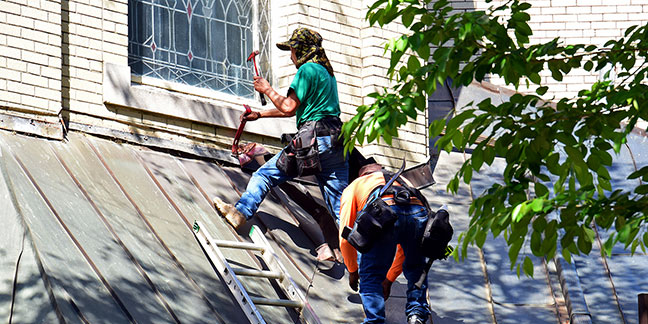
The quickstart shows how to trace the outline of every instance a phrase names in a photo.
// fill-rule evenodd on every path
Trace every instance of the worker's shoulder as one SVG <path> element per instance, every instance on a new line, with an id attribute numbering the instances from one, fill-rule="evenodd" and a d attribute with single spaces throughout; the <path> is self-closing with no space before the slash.
<path id="1" fill-rule="evenodd" d="M 329 74 L 325 67 L 324 67 L 320 64 L 313 62 L 307 62 L 300 66 L 298 70 L 298 74 L 315 75 L 329 75 Z"/>

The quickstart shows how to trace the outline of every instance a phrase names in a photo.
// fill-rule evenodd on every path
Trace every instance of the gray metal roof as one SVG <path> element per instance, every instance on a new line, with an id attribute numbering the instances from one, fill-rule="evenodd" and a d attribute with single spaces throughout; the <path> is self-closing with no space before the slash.
<path id="1" fill-rule="evenodd" d="M 245 188 L 249 175 L 238 168 L 204 160 L 189 158 L 70 132 L 67 141 L 60 142 L 0 132 L 0 205 L 3 209 L 0 215 L 0 317 L 16 323 L 61 322 L 119 323 L 127 322 L 158 323 L 174 322 L 247 323 L 240 309 L 194 238 L 190 227 L 194 220 L 200 220 L 215 237 L 228 240 L 246 240 L 249 226 L 256 224 L 262 229 L 323 323 L 359 323 L 364 318 L 359 296 L 348 288 L 343 266 L 315 262 L 315 242 L 321 242 L 316 224 L 281 190 L 275 189 L 266 199 L 254 220 L 237 233 L 218 216 L 210 202 L 215 195 L 233 203 Z M 487 241 L 483 251 L 473 247 L 465 262 L 438 261 L 431 267 L 429 297 L 435 323 L 563 323 L 568 317 L 565 298 L 554 263 L 536 259 L 535 278 L 518 277 L 510 271 L 505 244 L 499 239 Z M 648 291 L 648 281 L 642 270 L 648 266 L 646 255 L 629 256 L 618 250 L 607 261 L 609 272 L 596 252 L 587 257 L 575 257 L 574 272 L 578 285 L 569 283 L 569 289 L 579 288 L 596 323 L 621 323 L 621 313 L 627 323 L 637 323 L 636 293 Z M 448 203 L 456 233 L 468 227 L 468 207 L 473 196 L 501 177 L 502 161 L 474 177 L 472 186 L 462 185 L 457 196 L 447 194 L 444 187 L 465 158 L 463 153 L 440 154 L 434 173 L 437 184 L 422 190 L 434 208 Z M 404 323 L 405 281 L 401 275 L 387 304 L 388 323 Z M 295 313 L 282 308 L 258 306 L 268 323 L 299 323 Z M 279 293 L 263 279 L 245 281 L 250 294 L 275 298 Z M 233 253 L 227 256 L 239 266 L 258 267 L 258 260 L 246 253 Z M 306 186 L 312 195 L 321 200 L 317 186 Z M 640 147 L 646 137 L 636 138 Z"/>

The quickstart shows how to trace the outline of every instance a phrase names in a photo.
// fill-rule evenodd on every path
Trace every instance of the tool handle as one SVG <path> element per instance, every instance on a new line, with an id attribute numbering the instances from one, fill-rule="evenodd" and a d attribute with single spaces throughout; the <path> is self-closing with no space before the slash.
<path id="1" fill-rule="evenodd" d="M 238 156 L 238 146 L 239 140 L 241 136 L 246 123 L 246 119 L 242 120 L 238 129 L 235 136 L 232 146 L 231 150 L 233 156 Z M 247 115 L 248 114 L 252 112 L 251 108 L 247 105 L 243 104 L 245 109 Z"/>
<path id="2" fill-rule="evenodd" d="M 263 93 L 260 93 L 260 100 L 262 105 L 265 106 L 267 104 L 265 96 Z"/>

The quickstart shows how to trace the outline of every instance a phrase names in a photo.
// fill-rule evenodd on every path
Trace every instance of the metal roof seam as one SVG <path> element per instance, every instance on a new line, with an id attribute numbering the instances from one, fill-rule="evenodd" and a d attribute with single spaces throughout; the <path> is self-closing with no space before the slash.
<path id="1" fill-rule="evenodd" d="M 127 192 L 119 180 L 95 147 L 88 141 L 85 143 L 90 147 L 122 193 L 131 204 L 140 218 L 144 223 L 168 255 L 175 265 L 186 278 L 190 284 L 208 306 L 212 312 L 213 315 L 219 320 L 224 323 L 225 322 L 218 312 L 215 306 L 211 303 L 203 290 L 189 274 L 187 270 L 180 262 L 164 241 L 144 214 L 138 205 Z"/>
<path id="2" fill-rule="evenodd" d="M 12 152 L 14 158 L 20 167 L 39 194 L 47 206 L 79 251 L 101 281 L 124 314 L 131 322 L 135 322 L 134 318 L 128 310 L 123 302 L 119 297 L 116 292 L 96 265 L 89 256 L 78 240 L 65 223 L 54 207 L 51 202 L 44 193 L 22 161 Z"/>
<path id="3" fill-rule="evenodd" d="M 58 153 L 54 149 L 50 147 L 55 157 L 65 170 L 99 217 L 104 225 L 112 235 L 118 244 L 126 254 L 129 259 L 146 282 L 153 291 L 158 299 L 164 306 L 174 320 L 178 323 L 181 321 L 163 296 L 158 288 L 145 271 L 141 264 L 121 239 L 113 227 L 98 207 L 92 198 L 72 172 L 68 165 L 62 159 Z"/>

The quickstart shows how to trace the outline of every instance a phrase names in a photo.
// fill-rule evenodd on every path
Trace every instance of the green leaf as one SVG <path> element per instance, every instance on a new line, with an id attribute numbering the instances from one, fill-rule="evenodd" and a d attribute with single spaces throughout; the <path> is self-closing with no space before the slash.
<path id="1" fill-rule="evenodd" d="M 430 48 L 428 44 L 424 44 L 423 46 L 419 46 L 417 50 L 416 51 L 420 58 L 424 60 L 425 61 L 427 61 L 430 56 Z"/>
<path id="2" fill-rule="evenodd" d="M 614 247 L 615 242 L 614 237 L 609 237 L 604 244 L 604 249 L 607 255 L 610 256 L 611 256 L 613 245 Z"/>
<path id="3" fill-rule="evenodd" d="M 648 173 L 648 166 L 645 166 L 640 169 L 631 173 L 627 178 L 628 179 L 634 179 L 646 176 Z"/>
<path id="4" fill-rule="evenodd" d="M 485 241 L 487 237 L 488 232 L 486 231 L 477 231 L 476 235 L 475 236 L 475 242 L 479 248 L 482 248 Z"/>
<path id="5" fill-rule="evenodd" d="M 548 88 L 547 86 L 541 86 L 536 89 L 536 93 L 539 95 L 543 95 L 547 92 Z"/>
<path id="6" fill-rule="evenodd" d="M 405 114 L 409 117 L 415 120 L 417 116 L 417 111 L 415 105 L 414 99 L 410 98 L 412 97 L 408 97 L 403 100 L 402 109 Z"/>
<path id="7" fill-rule="evenodd" d="M 444 119 L 438 119 L 440 120 L 436 120 L 431 123 L 430 122 L 429 131 L 430 137 L 435 137 L 441 134 L 441 133 L 444 129 L 446 125 L 446 120 Z"/>
<path id="8" fill-rule="evenodd" d="M 538 217 L 533 221 L 532 226 L 533 230 L 537 232 L 543 232 L 547 225 L 546 219 L 543 217 Z"/>
<path id="9" fill-rule="evenodd" d="M 544 255 L 541 253 L 541 244 L 542 242 L 541 233 L 537 231 L 534 231 L 531 236 L 531 237 L 530 245 L 532 253 L 536 256 L 541 257 Z"/>
<path id="10" fill-rule="evenodd" d="M 512 220 L 515 222 L 519 222 L 522 217 L 524 216 L 526 208 L 526 202 L 524 202 L 519 204 L 513 209 L 513 210 L 511 214 Z"/>
<path id="11" fill-rule="evenodd" d="M 598 179 L 599 183 L 599 186 L 605 190 L 611 191 L 612 189 L 612 187 L 610 181 L 606 179 L 600 178 Z"/>
<path id="12" fill-rule="evenodd" d="M 525 274 L 531 277 L 533 277 L 534 273 L 534 268 L 533 263 L 529 257 L 527 256 L 526 256 L 523 263 L 523 267 Z"/>
<path id="13" fill-rule="evenodd" d="M 546 186 L 544 184 L 537 182 L 534 185 L 535 192 L 537 196 L 541 197 L 546 195 L 547 193 L 548 195 L 548 190 Z"/>
<path id="14" fill-rule="evenodd" d="M 479 150 L 474 150 L 472 154 L 470 159 L 473 170 L 478 171 L 481 167 L 483 163 L 483 151 Z"/>
<path id="15" fill-rule="evenodd" d="M 464 138 L 461 131 L 457 129 L 453 132 L 452 141 L 452 142 L 456 148 L 463 148 L 464 144 L 463 142 Z"/>
<path id="16" fill-rule="evenodd" d="M 544 199 L 542 198 L 535 198 L 537 199 L 533 199 L 530 205 L 531 209 L 535 212 L 540 212 L 543 208 Z"/>
<path id="17" fill-rule="evenodd" d="M 474 115 L 473 110 L 466 110 L 457 115 L 451 119 L 448 123 L 448 129 L 456 129 L 463 124 L 463 122 L 470 118 L 474 117 Z"/>
<path id="18" fill-rule="evenodd" d="M 468 169 L 467 167 L 464 173 L 464 181 L 466 184 L 470 184 L 472 177 L 472 171 L 473 169 L 469 167 Z"/>
<path id="19" fill-rule="evenodd" d="M 443 7 L 447 5 L 447 0 L 442 0 L 434 3 L 433 8 L 435 10 L 439 10 Z"/>
<path id="20" fill-rule="evenodd" d="M 407 67 L 410 70 L 407 72 L 413 73 L 417 71 L 421 68 L 421 65 L 419 60 L 416 56 L 412 55 L 411 55 L 408 60 Z"/>
<path id="21" fill-rule="evenodd" d="M 511 270 L 513 267 L 515 263 L 516 265 L 516 261 L 519 254 L 519 250 L 521 249 L 523 242 L 523 240 L 518 240 L 514 242 L 513 242 L 509 248 L 508 254 L 510 263 L 511 263 Z"/>
<path id="22" fill-rule="evenodd" d="M 402 20 L 403 24 L 405 27 L 409 27 L 412 23 L 414 19 L 414 15 L 415 17 L 413 10 L 404 10 L 402 17 Z"/>
<path id="23" fill-rule="evenodd" d="M 577 243 L 579 250 L 588 255 L 591 250 L 592 246 L 591 241 L 588 241 L 588 239 L 582 235 L 578 237 Z"/>
<path id="24" fill-rule="evenodd" d="M 568 249 L 563 249 L 562 251 L 562 255 L 566 262 L 571 263 L 571 254 Z"/>
<path id="25" fill-rule="evenodd" d="M 640 195 L 644 195 L 648 193 L 648 184 L 643 184 L 645 185 L 641 185 L 635 188 L 634 192 Z"/>
<path id="26" fill-rule="evenodd" d="M 539 74 L 537 73 L 533 73 L 528 76 L 531 81 L 536 84 L 540 84 L 541 83 L 541 79 Z"/>

